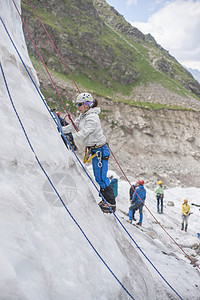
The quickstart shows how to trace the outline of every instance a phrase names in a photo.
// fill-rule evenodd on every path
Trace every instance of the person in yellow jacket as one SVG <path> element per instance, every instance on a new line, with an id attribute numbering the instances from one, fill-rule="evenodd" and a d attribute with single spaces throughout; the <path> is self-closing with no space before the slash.
<path id="1" fill-rule="evenodd" d="M 188 199 L 184 199 L 184 203 L 182 205 L 182 226 L 181 230 L 184 230 L 184 222 L 185 224 L 185 231 L 187 231 L 188 224 L 188 220 L 190 213 L 190 205 L 188 203 Z"/>
<path id="2" fill-rule="evenodd" d="M 162 181 L 158 181 L 158 187 L 153 191 L 156 193 L 157 203 L 157 212 L 162 214 L 163 212 L 163 205 L 164 193 L 164 189 L 162 185 Z"/>

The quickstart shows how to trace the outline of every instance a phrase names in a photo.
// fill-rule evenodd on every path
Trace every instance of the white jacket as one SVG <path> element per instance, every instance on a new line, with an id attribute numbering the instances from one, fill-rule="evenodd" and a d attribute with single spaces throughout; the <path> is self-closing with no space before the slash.
<path id="1" fill-rule="evenodd" d="M 80 114 L 80 116 L 74 122 L 79 131 L 72 135 L 75 138 L 81 139 L 84 145 L 88 147 L 96 145 L 97 146 L 98 146 L 106 142 L 106 139 L 103 133 L 103 131 L 101 127 L 100 120 L 98 115 L 100 112 L 100 108 L 98 107 L 93 107 L 95 108 L 90 108 L 88 111 L 83 114 Z M 73 125 L 71 123 L 70 125 L 62 127 L 64 135 L 65 134 L 75 131 L 73 130 L 75 130 Z"/>

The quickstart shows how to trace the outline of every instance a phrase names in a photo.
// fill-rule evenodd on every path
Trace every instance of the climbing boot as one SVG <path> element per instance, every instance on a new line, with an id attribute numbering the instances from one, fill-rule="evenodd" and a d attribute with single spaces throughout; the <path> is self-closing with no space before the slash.
<path id="1" fill-rule="evenodd" d="M 105 204 L 105 200 L 104 202 L 103 200 L 98 203 L 98 204 L 100 207 Z"/>
<path id="2" fill-rule="evenodd" d="M 100 206 L 101 210 L 105 213 L 112 213 L 112 211 L 115 212 L 116 210 L 116 205 L 115 204 L 113 205 L 109 203 L 109 207 L 105 202 L 104 204 Z"/>
<path id="3" fill-rule="evenodd" d="M 184 230 L 184 223 L 182 223 L 181 231 L 182 230 Z"/>
<path id="4" fill-rule="evenodd" d="M 115 199 L 114 192 L 112 187 L 111 184 L 108 187 L 104 188 L 101 187 L 100 190 L 101 193 L 108 203 L 113 205 L 116 204 Z"/>

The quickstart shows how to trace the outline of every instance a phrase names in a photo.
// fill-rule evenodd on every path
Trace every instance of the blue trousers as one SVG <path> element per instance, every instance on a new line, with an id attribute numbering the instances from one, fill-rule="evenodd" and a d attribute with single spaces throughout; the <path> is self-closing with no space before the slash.
<path id="1" fill-rule="evenodd" d="M 134 202 L 129 208 L 129 220 L 132 220 L 133 218 L 133 211 L 135 211 L 139 209 L 140 219 L 139 218 L 139 223 L 143 224 L 142 223 L 143 217 L 143 208 L 144 204 L 141 202 Z"/>
<path id="2" fill-rule="evenodd" d="M 93 171 L 94 173 L 95 179 L 100 186 L 100 187 L 105 188 L 109 186 L 110 184 L 110 180 L 107 175 L 108 169 L 108 159 L 110 155 L 109 147 L 106 143 L 103 147 L 93 150 L 92 151 L 92 155 L 98 152 L 98 156 L 95 156 L 92 160 Z"/>

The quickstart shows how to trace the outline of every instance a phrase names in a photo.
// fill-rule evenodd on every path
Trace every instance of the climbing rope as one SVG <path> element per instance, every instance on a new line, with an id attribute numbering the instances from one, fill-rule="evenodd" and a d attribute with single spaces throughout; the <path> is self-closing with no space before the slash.
<path id="1" fill-rule="evenodd" d="M 133 190 L 146 208 L 151 215 L 157 223 L 171 239 L 179 248 L 191 261 L 194 265 L 200 269 L 199 267 L 189 256 L 174 239 L 165 229 L 160 223 L 157 219 L 151 212 L 144 202 L 139 196 L 131 184 L 125 173 L 117 160 L 110 147 L 109 148 L 109 149 L 113 157 L 120 169 L 125 178 L 130 185 Z M 49 38 L 56 51 L 61 59 L 65 67 L 69 73 L 79 92 L 80 92 L 77 85 L 74 80 L 72 76 L 62 58 L 60 54 L 52 40 L 49 34 L 39 16 L 30 0 L 28 0 L 31 6 L 39 20 L 41 24 Z M 85 155 L 84 160 L 85 162 L 89 162 L 86 157 Z M 25 23 L 19 12 L 18 10 L 18 12 L 19 14 L 24 24 L 25 24 Z M 25 25 L 25 27 L 28 33 L 28 31 L 27 26 Z M 14 0 L 12 0 L 13 2 L 14 3 L 15 3 Z M 35 43 L 33 41 L 34 45 L 35 47 Z M 37 52 L 39 52 L 37 49 L 36 47 Z M 76 124 L 71 123 L 74 125 Z M 16 8 L 16 5 L 15 6 Z M 77 130 L 78 132 L 78 129 Z"/>
<path id="2" fill-rule="evenodd" d="M 139 197 L 141 201 L 144 205 L 155 220 L 165 232 L 173 241 L 186 256 L 190 259 L 192 263 L 200 269 L 198 265 L 195 264 L 195 263 L 187 254 L 173 238 L 165 229 L 151 212 L 140 197 Z M 132 189 L 134 190 L 134 189 L 131 184 L 123 170 L 117 160 L 109 146 L 109 148 L 111 153 L 123 174 L 126 179 L 129 183 Z M 58 51 L 48 33 L 40 18 L 40 22 L 45 30 L 50 40 L 56 49 L 56 50 L 58 54 Z M 29 32 L 25 23 L 18 10 L 14 1 L 15 0 L 12 0 L 15 5 L 16 8 L 26 28 L 28 33 L 30 33 Z M 36 11 L 33 5 L 30 0 L 28 0 L 32 7 L 34 11 L 38 18 L 39 18 L 39 16 Z M 63 60 L 60 54 L 59 55 L 59 56 L 63 62 Z M 68 70 L 67 66 L 64 64 L 67 70 Z M 112 211 L 111 207 L 110 207 L 108 203 L 108 205 L 111 210 Z M 34 45 L 35 47 L 35 43 L 33 41 Z M 70 75 L 72 78 L 71 72 Z M 138 193 L 135 190 L 136 194 Z M 36 49 L 38 52 L 37 48 Z M 32 37 L 31 38 L 32 40 Z"/>
<path id="3" fill-rule="evenodd" d="M 50 73 L 49 72 L 47 67 L 38 49 L 29 31 L 24 20 L 21 15 L 14 0 L 12 0 L 13 3 L 23 23 L 26 29 L 29 36 L 30 36 L 31 40 L 32 41 L 37 52 L 46 70 L 53 84 L 60 99 L 67 113 L 68 117 L 72 123 L 76 131 L 78 131 L 78 129 L 75 124 L 71 117 L 71 116 L 66 107 L 59 92 L 58 91 L 58 90 L 52 78 Z"/>
<path id="4" fill-rule="evenodd" d="M 48 81 L 49 79 L 49 78 L 46 72 L 45 73 L 45 69 L 42 66 L 40 62 L 37 58 L 34 52 L 30 43 L 30 39 L 29 41 L 28 36 L 27 38 L 24 32 L 25 39 L 27 44 L 29 45 L 29 49 L 31 49 L 32 53 L 36 60 L 40 68 L 47 79 Z M 58 100 L 51 94 L 50 94 L 47 89 L 46 92 L 47 92 L 49 96 L 53 98 L 55 102 L 57 102 L 58 105 L 56 109 L 60 108 L 60 104 Z M 57 93 L 51 81 L 50 82 L 50 83 L 52 86 L 55 92 L 56 93 Z"/>
<path id="5" fill-rule="evenodd" d="M 200 269 L 199 267 L 180 246 L 174 239 L 165 229 L 160 223 L 157 219 L 151 212 L 142 199 L 138 196 L 141 201 L 155 220 L 160 226 L 164 231 L 172 240 L 179 248 L 192 262 L 192 263 Z M 43 63 L 45 63 L 44 62 L 33 40 L 23 19 L 21 15 L 18 10 L 14 0 L 11 1 L 13 2 L 24 25 L 29 35 L 30 36 L 33 43 L 36 48 L 37 51 Z M 131 184 L 127 177 L 122 168 L 118 162 L 112 151 L 109 146 L 109 148 L 111 153 L 119 167 L 127 181 L 128 181 L 132 189 L 134 190 L 134 189 Z M 78 130 L 76 126 L 72 120 L 72 123 L 78 132 Z M 44 25 L 41 20 L 40 21 L 43 25 L 43 29 L 44 27 L 47 34 L 47 31 Z M 53 43 L 52 39 L 50 37 L 48 33 L 48 37 L 49 37 L 51 42 Z M 28 0 L 32 7 L 33 7 L 33 5 L 30 0 Z M 34 10 L 34 11 L 38 17 L 39 17 L 35 9 Z M 45 64 L 44 65 L 46 70 L 48 71 L 48 70 Z M 66 66 L 67 70 L 69 69 Z M 56 51 L 58 51 L 57 49 L 56 47 Z M 135 193 L 137 194 L 136 190 Z M 55 46 L 54 43 L 53 45 Z M 61 57 L 60 54 L 59 56 Z M 48 73 L 50 76 L 49 72 Z M 58 94 L 59 96 L 59 93 Z"/>
<path id="6" fill-rule="evenodd" d="M 106 267 L 113 276 L 125 291 L 130 297 L 131 299 L 135 299 L 134 298 L 114 273 L 102 257 L 89 239 L 84 231 L 68 209 L 59 193 L 48 175 L 38 157 L 35 151 L 26 131 L 19 115 L 14 104 L 6 79 L 1 62 L 0 63 L 0 67 L 4 81 L 5 85 L 11 104 L 20 124 L 21 127 L 28 143 L 34 155 L 36 160 L 46 177 L 55 192 L 66 210 L 71 218 L 77 226 L 89 244 Z"/>
<path id="7" fill-rule="evenodd" d="M 104 201 L 105 201 L 115 217 L 125 231 L 137 247 L 148 261 L 161 277 L 172 290 L 177 294 L 180 299 L 182 299 L 181 297 L 176 291 L 168 282 L 153 264 L 150 260 L 138 245 L 125 227 L 117 216 L 113 211 L 109 204 L 103 196 L 92 179 L 83 165 L 75 152 L 64 135 L 61 127 L 60 126 L 61 134 L 65 140 L 68 144 L 70 149 L 71 149 L 79 163 L 82 167 L 84 171 L 89 178 L 92 183 Z M 22 58 L 19 53 L 3 21 L 1 17 L 0 18 L 2 23 L 16 51 L 26 70 L 34 85 L 42 100 L 44 104 L 46 104 L 41 94 L 35 83 Z M 48 109 L 48 113 L 49 112 L 51 117 L 53 118 L 55 123 L 56 123 L 55 119 L 51 113 L 49 109 Z M 47 108 L 49 107 L 46 105 L 45 105 Z M 56 124 L 57 126 L 59 125 L 57 124 Z"/>
<path id="8" fill-rule="evenodd" d="M 200 268 L 190 257 L 182 248 L 175 240 L 166 230 L 157 219 L 146 205 L 144 201 L 139 197 L 139 194 L 138 196 L 139 198 L 145 207 L 154 219 L 156 222 L 164 231 L 170 238 L 179 248 L 188 258 L 199 270 Z M 109 148 L 116 162 L 123 174 L 126 179 L 135 193 L 137 194 L 137 192 L 136 192 L 131 184 L 131 183 L 124 172 L 110 148 Z"/>
<path id="9" fill-rule="evenodd" d="M 79 93 L 80 93 L 80 91 L 71 73 L 65 63 L 57 48 L 54 43 L 49 34 L 40 18 L 33 5 L 31 1 L 29 0 L 27 1 L 29 2 L 37 17 L 45 31 L 51 42 L 53 46 L 61 60 L 66 69 L 75 85 Z"/>
<path id="10" fill-rule="evenodd" d="M 76 153 L 74 151 L 75 156 L 77 157 Z M 138 245 L 136 246 L 141 250 Z M 120 222 L 119 218 L 118 221 Z M 123 226 L 122 222 L 121 225 Z M 111 211 L 113 210 L 111 209 L 110 207 Z M 115 217 L 117 216 L 115 215 L 114 213 Z M 163 276 L 161 275 L 160 273 L 161 277 Z M 150 263 L 152 264 L 151 261 Z M 166 281 L 164 278 L 163 279 Z M 167 284 L 169 285 L 168 282 Z M 14 0 L 12 0 L 12 1 L 13 1 Z M 73 149 L 72 150 L 73 152 Z M 107 201 L 106 200 L 106 202 L 107 202 Z M 109 204 L 108 205 L 109 207 Z M 145 255 L 145 254 L 144 253 L 144 255 Z M 148 258 L 147 257 L 147 259 L 148 259 Z M 155 267 L 154 266 L 154 268 L 155 268 Z M 173 288 L 172 287 L 172 289 L 173 289 Z"/>

